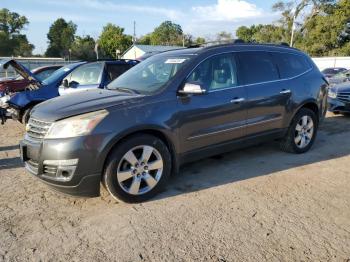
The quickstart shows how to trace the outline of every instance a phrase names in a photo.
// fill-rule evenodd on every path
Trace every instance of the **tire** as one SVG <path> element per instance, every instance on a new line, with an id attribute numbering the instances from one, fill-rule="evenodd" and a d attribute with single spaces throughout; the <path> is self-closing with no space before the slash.
<path id="1" fill-rule="evenodd" d="M 112 197 L 130 203 L 143 202 L 155 196 L 158 192 L 164 188 L 171 174 L 171 155 L 168 148 L 163 141 L 152 135 L 140 134 L 131 137 L 116 146 L 108 156 L 102 181 L 105 187 Z M 146 160 L 148 156 L 148 161 L 142 161 L 142 158 Z"/>
<path id="2" fill-rule="evenodd" d="M 315 113 L 311 110 L 306 108 L 301 108 L 298 112 L 293 119 L 288 129 L 287 133 L 283 139 L 280 143 L 280 147 L 283 151 L 292 153 L 301 154 L 309 151 L 313 144 L 317 135 L 318 125 L 318 119 Z M 305 119 L 307 119 L 307 123 L 304 127 L 303 123 L 305 123 Z M 311 129 L 311 124 L 312 126 L 312 132 Z"/>
<path id="3" fill-rule="evenodd" d="M 30 113 L 33 107 L 30 107 L 26 109 L 23 114 L 21 119 L 21 123 L 25 125 L 28 123 L 30 115 Z"/>

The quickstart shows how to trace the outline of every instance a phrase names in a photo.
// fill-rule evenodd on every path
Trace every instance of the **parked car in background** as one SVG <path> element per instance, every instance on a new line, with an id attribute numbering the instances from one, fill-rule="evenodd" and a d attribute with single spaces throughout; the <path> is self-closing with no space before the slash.
<path id="1" fill-rule="evenodd" d="M 349 82 L 345 82 L 335 85 L 331 86 L 328 93 L 328 109 L 329 111 L 335 113 L 333 114 L 338 114 L 349 115 L 350 113 L 350 82 L 348 81 Z"/>
<path id="2" fill-rule="evenodd" d="M 69 74 L 65 77 L 61 84 L 59 88 L 59 95 L 64 95 L 72 93 L 89 89 L 98 88 L 104 88 L 113 80 L 125 72 L 138 63 L 138 61 L 134 60 L 111 60 L 109 61 L 100 61 L 88 63 L 75 69 Z"/>
<path id="3" fill-rule="evenodd" d="M 18 120 L 23 123 L 27 123 L 31 109 L 36 105 L 44 101 L 52 98 L 58 96 L 58 87 L 62 81 L 64 77 L 68 75 L 71 71 L 80 66 L 86 63 L 84 62 L 79 62 L 77 63 L 69 64 L 57 70 L 44 80 L 43 81 L 39 81 L 29 74 L 23 77 L 27 77 L 30 82 L 29 89 L 22 92 L 16 93 L 13 97 L 8 96 L 0 102 L 2 107 L 0 111 L 0 115 L 3 123 L 7 118 L 12 118 Z M 19 68 L 17 72 L 20 72 Z"/>
<path id="4" fill-rule="evenodd" d="M 0 81 L 0 96 L 4 96 L 5 94 L 9 94 L 18 92 L 23 91 L 34 82 L 41 83 L 45 79 L 50 76 L 53 72 L 62 67 L 61 65 L 56 65 L 40 67 L 36 68 L 31 71 L 18 62 L 12 59 L 7 59 L 9 60 L 4 60 L 0 61 L 0 68 L 6 68 L 10 66 L 13 66 L 17 72 L 18 72 L 19 76 L 13 79 L 9 79 Z"/>
<path id="5" fill-rule="evenodd" d="M 279 138 L 282 150 L 297 153 L 305 153 L 310 149 L 315 140 L 319 123 L 325 116 L 328 83 L 309 57 L 296 49 L 277 45 L 243 44 L 231 44 L 200 48 L 194 48 L 165 52 L 151 57 L 132 68 L 112 82 L 103 90 L 92 89 L 47 101 L 32 110 L 25 137 L 20 144 L 21 156 L 27 171 L 59 191 L 80 196 L 98 196 L 101 180 L 112 197 L 129 202 L 144 201 L 152 197 L 165 186 L 171 173 L 175 173 L 181 164 L 208 156 L 226 152 L 239 147 Z"/>
<path id="6" fill-rule="evenodd" d="M 331 78 L 328 79 L 328 80 L 331 85 L 335 85 L 350 81 L 350 70 L 346 70 L 346 71 L 341 72 L 335 75 Z"/>
<path id="7" fill-rule="evenodd" d="M 327 68 L 321 71 L 321 73 L 323 73 L 327 78 L 331 78 L 335 75 L 342 72 L 347 70 L 346 68 L 338 67 L 335 67 L 331 68 Z"/>

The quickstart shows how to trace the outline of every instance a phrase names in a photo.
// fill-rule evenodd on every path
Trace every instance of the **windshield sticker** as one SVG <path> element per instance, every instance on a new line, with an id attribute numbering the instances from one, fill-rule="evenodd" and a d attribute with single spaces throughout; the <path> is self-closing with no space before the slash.
<path id="1" fill-rule="evenodd" d="M 185 61 L 187 60 L 185 59 L 168 59 L 164 62 L 167 64 L 180 64 L 184 62 Z"/>
<path id="2" fill-rule="evenodd" d="M 71 69 L 68 68 L 64 68 L 63 71 L 67 72 Z"/>

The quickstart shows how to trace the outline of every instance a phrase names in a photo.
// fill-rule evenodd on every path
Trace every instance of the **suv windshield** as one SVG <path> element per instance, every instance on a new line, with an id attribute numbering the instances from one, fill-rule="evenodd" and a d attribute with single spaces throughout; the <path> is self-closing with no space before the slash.
<path id="1" fill-rule="evenodd" d="M 163 56 L 155 56 L 150 58 L 135 66 L 115 80 L 108 85 L 108 89 L 114 90 L 118 89 L 123 90 L 127 89 L 132 90 L 138 93 L 152 93 L 158 90 L 164 86 L 167 82 L 173 78 L 178 71 L 185 63 L 190 57 L 182 57 L 167 56 L 161 55 Z"/>

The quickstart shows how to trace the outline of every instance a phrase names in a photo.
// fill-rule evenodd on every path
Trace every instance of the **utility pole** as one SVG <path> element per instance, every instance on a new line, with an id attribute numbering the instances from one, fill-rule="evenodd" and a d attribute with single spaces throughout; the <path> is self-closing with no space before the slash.
<path id="1" fill-rule="evenodd" d="M 133 28 L 134 28 L 133 37 L 133 44 L 137 43 L 136 42 L 136 21 L 134 21 Z"/>
<path id="2" fill-rule="evenodd" d="M 296 14 L 296 10 L 294 10 L 293 19 L 291 31 L 291 35 L 290 46 L 293 47 L 294 41 L 294 35 L 296 27 L 295 26 Z"/>
<path id="3" fill-rule="evenodd" d="M 136 21 L 134 21 L 134 30 L 133 41 L 133 45 L 134 47 L 136 43 Z M 138 58 L 135 56 L 137 56 L 136 51 L 136 49 L 137 48 L 133 47 L 134 49 L 134 59 Z"/>

